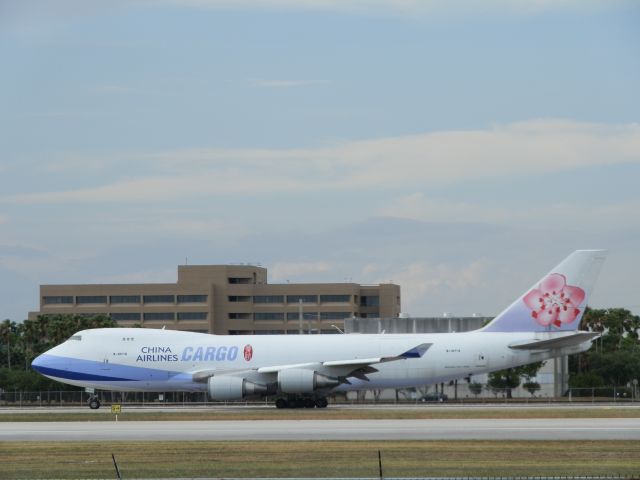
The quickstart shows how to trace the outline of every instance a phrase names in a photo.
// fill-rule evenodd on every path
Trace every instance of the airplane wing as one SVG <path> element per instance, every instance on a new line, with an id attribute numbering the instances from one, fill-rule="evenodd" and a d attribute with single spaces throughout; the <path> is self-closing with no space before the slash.
<path id="1" fill-rule="evenodd" d="M 356 369 L 359 367 L 375 364 L 412 358 L 421 358 L 432 345 L 431 343 L 423 343 L 399 355 L 382 357 L 376 357 L 360 359 L 334 360 L 314 363 L 298 364 L 293 364 L 265 367 L 261 367 L 256 370 L 260 373 L 275 373 L 281 370 L 292 368 L 316 367 L 319 365 L 330 368 L 347 367 L 352 367 Z"/>
<path id="2" fill-rule="evenodd" d="M 578 332 L 573 334 L 556 338 L 543 340 L 536 340 L 517 343 L 509 345 L 509 348 L 517 350 L 546 350 L 555 349 L 574 346 L 590 340 L 602 334 L 598 332 Z"/>
<path id="3" fill-rule="evenodd" d="M 373 373 L 378 371 L 373 365 L 388 362 L 422 357 L 432 345 L 432 343 L 423 343 L 412 348 L 398 355 L 357 359 L 333 360 L 314 362 L 259 367 L 255 369 L 221 370 L 214 369 L 191 372 L 193 381 L 200 382 L 206 382 L 209 377 L 226 375 L 239 376 L 249 373 L 263 375 L 276 374 L 282 370 L 293 369 L 311 369 L 316 370 L 324 374 L 339 377 L 345 380 L 349 377 L 354 377 L 367 380 L 366 373 Z"/>

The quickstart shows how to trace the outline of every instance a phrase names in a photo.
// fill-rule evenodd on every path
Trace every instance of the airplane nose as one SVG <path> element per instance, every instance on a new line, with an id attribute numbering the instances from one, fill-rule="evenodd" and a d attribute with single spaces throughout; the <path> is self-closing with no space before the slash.
<path id="1" fill-rule="evenodd" d="M 39 355 L 32 361 L 31 366 L 32 368 L 40 373 L 42 373 L 42 371 L 45 366 L 45 362 L 44 355 Z"/>

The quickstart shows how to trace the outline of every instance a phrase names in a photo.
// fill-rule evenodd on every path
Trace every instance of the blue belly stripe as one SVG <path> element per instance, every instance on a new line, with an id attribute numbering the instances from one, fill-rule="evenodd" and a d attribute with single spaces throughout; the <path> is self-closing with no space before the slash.
<path id="1" fill-rule="evenodd" d="M 102 362 L 43 354 L 35 359 L 32 363 L 32 368 L 44 375 L 64 379 L 94 381 L 124 381 L 128 382 L 143 381 L 168 381 L 181 372 L 112 363 L 106 364 Z"/>
<path id="2" fill-rule="evenodd" d="M 135 381 L 135 379 L 129 378 L 124 378 L 101 375 L 65 370 L 58 369 L 40 366 L 33 366 L 34 369 L 43 375 L 73 380 L 111 381 Z"/>

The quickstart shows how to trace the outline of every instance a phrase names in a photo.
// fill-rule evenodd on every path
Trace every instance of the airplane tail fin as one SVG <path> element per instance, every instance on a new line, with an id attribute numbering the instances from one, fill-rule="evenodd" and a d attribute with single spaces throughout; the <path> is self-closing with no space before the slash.
<path id="1" fill-rule="evenodd" d="M 591 292 L 606 256 L 606 250 L 577 250 L 571 254 L 480 331 L 491 332 L 520 332 L 573 331 L 577 330 Z"/>

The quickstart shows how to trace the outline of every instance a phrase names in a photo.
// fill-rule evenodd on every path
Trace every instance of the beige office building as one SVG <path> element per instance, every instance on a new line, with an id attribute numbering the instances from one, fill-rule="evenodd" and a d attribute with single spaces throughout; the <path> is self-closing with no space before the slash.
<path id="1" fill-rule="evenodd" d="M 263 267 L 244 265 L 180 265 L 177 283 L 157 284 L 40 285 L 40 311 L 29 313 L 29 319 L 41 314 L 70 313 L 75 314 L 108 314 L 122 326 L 140 325 L 152 328 L 162 328 L 221 334 L 274 334 L 278 333 L 297 334 L 301 328 L 306 332 L 321 333 L 337 333 L 336 327 L 343 329 L 345 317 L 397 317 L 400 312 L 400 287 L 395 284 L 363 285 L 353 283 L 267 284 L 267 270 Z"/>

